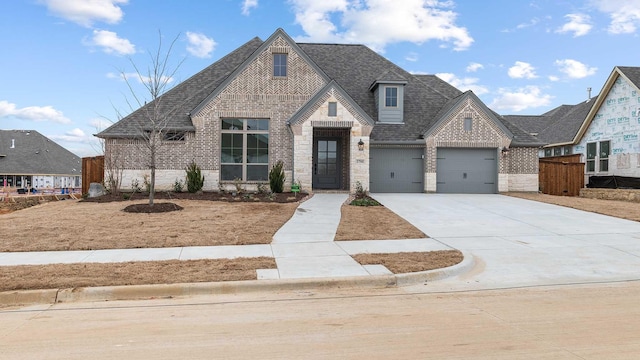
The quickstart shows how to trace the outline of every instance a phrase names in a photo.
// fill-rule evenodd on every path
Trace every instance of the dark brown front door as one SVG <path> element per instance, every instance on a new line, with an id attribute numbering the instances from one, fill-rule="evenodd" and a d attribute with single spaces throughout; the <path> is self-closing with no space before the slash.
<path id="1" fill-rule="evenodd" d="M 316 138 L 314 141 L 314 152 L 313 165 L 314 169 L 313 182 L 313 188 L 318 189 L 340 189 L 341 159 L 340 160 L 341 148 L 340 138 Z"/>

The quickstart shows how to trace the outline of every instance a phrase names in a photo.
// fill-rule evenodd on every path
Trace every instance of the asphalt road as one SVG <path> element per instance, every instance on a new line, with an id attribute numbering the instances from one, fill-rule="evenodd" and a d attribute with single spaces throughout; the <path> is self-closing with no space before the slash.
<path id="1" fill-rule="evenodd" d="M 640 356 L 640 281 L 452 292 L 430 292 L 428 286 L 404 288 L 357 290 L 353 289 L 191 297 L 193 298 L 44 305 L 21 308 L 0 308 L 0 359 L 339 359 L 343 358 L 384 359 L 635 359 Z"/>

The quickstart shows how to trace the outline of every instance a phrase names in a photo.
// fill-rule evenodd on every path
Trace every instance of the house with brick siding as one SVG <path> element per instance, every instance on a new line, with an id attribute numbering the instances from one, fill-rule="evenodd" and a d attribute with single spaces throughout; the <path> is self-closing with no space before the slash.
<path id="1" fill-rule="evenodd" d="M 492 193 L 508 191 L 538 191 L 538 150 L 544 143 L 491 110 L 472 91 L 462 92 L 435 76 L 411 74 L 363 45 L 295 43 L 281 28 L 265 40 L 254 38 L 195 75 L 168 91 L 158 99 L 140 108 L 97 135 L 105 140 L 105 156 L 125 154 L 122 164 L 123 188 L 136 178 L 141 183 L 148 170 L 149 153 L 140 146 L 140 130 L 145 128 L 145 107 L 157 106 L 169 120 L 161 135 L 163 144 L 157 158 L 156 183 L 157 189 L 170 188 L 175 181 L 184 178 L 186 165 L 193 160 L 200 166 L 205 177 L 205 190 L 224 189 L 239 181 L 249 188 L 268 182 L 268 171 L 279 160 L 283 161 L 287 187 L 295 180 L 304 191 L 333 190 L 354 191 L 358 183 L 373 192 L 417 192 Z"/>

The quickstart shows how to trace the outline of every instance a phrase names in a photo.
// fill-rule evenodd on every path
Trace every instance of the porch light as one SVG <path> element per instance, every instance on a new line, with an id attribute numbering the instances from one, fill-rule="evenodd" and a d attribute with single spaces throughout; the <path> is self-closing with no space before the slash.
<path id="1" fill-rule="evenodd" d="M 509 154 L 510 149 L 505 146 L 505 147 L 502 148 L 501 152 L 503 157 L 504 157 Z"/>
<path id="2" fill-rule="evenodd" d="M 359 151 L 363 151 L 364 149 L 364 143 L 361 138 L 357 144 L 358 145 L 358 149 Z"/>

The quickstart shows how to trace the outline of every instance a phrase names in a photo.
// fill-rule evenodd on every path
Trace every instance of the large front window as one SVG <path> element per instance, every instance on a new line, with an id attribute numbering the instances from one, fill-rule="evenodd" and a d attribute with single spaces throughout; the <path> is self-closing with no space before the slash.
<path id="1" fill-rule="evenodd" d="M 222 119 L 221 147 L 221 180 L 226 181 L 232 181 L 238 179 L 244 181 L 264 181 L 268 180 L 269 147 L 269 119 Z"/>

